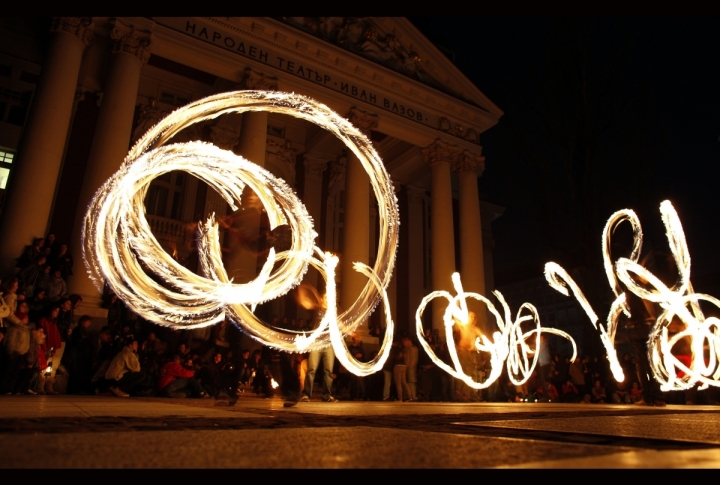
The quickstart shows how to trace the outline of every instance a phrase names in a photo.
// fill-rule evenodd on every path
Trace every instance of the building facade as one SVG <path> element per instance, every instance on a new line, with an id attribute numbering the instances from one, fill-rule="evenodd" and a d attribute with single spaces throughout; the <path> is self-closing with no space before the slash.
<path id="1" fill-rule="evenodd" d="M 488 294 L 493 288 L 491 221 L 502 214 L 502 208 L 479 200 L 477 179 L 485 167 L 480 135 L 497 123 L 503 113 L 405 18 L 288 17 L 284 18 L 64 18 L 1 20 L 0 77 L 3 90 L 0 137 L 0 191 L 3 198 L 0 222 L 0 271 L 10 274 L 15 259 L 33 238 L 52 232 L 68 243 L 77 261 L 69 289 L 84 296 L 83 312 L 102 317 L 98 294 L 83 270 L 81 260 L 81 222 L 92 195 L 119 167 L 132 144 L 166 114 L 190 102 L 220 92 L 247 89 L 288 91 L 315 98 L 349 120 L 372 140 L 394 182 L 401 215 L 400 242 L 394 276 L 388 290 L 394 317 L 401 330 L 411 330 L 421 297 L 434 290 L 452 290 L 451 273 L 461 271 L 465 290 Z M 319 247 L 339 254 L 339 305 L 349 307 L 367 281 L 350 269 L 354 260 L 373 264 L 377 245 L 376 202 L 360 162 L 334 135 L 296 117 L 248 111 L 198 123 L 176 135 L 173 141 L 201 140 L 231 150 L 284 179 L 299 194 L 315 223 Z M 192 224 L 213 212 L 221 219 L 230 209 L 218 194 L 190 174 L 174 172 L 154 180 L 145 200 L 146 216 L 159 242 L 180 261 L 190 264 L 195 235 Z M 305 318 L 306 312 L 288 297 L 271 304 L 274 314 Z M 428 325 L 441 328 L 441 306 L 428 315 Z"/>

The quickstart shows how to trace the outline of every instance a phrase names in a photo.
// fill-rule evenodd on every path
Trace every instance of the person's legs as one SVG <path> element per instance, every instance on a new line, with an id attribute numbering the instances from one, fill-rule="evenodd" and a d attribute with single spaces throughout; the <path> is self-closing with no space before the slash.
<path id="1" fill-rule="evenodd" d="M 190 377 L 192 378 L 188 378 L 188 381 L 186 389 L 191 393 L 191 397 L 197 398 L 208 395 L 204 390 L 199 382 L 195 377 Z"/>
<path id="2" fill-rule="evenodd" d="M 181 392 L 187 394 L 186 390 L 188 385 L 188 380 L 190 379 L 184 378 L 178 378 L 169 383 L 162 391 L 162 394 L 166 396 L 172 396 L 172 394 Z"/>
<path id="3" fill-rule="evenodd" d="M 384 380 L 383 393 L 383 400 L 385 401 L 389 400 L 392 380 L 392 372 L 388 370 L 383 369 Z"/>
<path id="4" fill-rule="evenodd" d="M 408 366 L 407 369 L 406 381 L 407 381 L 410 392 L 409 396 L 413 401 L 417 400 L 417 366 Z"/>
<path id="5" fill-rule="evenodd" d="M 117 383 L 117 387 L 123 392 L 127 393 L 144 380 L 146 376 L 142 370 L 138 372 L 129 372 L 125 373 L 121 379 Z"/>
<path id="6" fill-rule="evenodd" d="M 407 384 L 405 380 L 406 369 L 406 365 L 395 365 L 393 371 L 395 381 L 398 401 L 403 402 L 403 391 L 407 388 Z M 405 397 L 409 397 L 409 393 L 407 393 Z"/>
<path id="7" fill-rule="evenodd" d="M 320 351 L 315 350 L 310 352 L 308 359 L 307 370 L 303 392 L 303 395 L 309 398 L 313 397 L 312 396 L 313 388 L 313 383 L 315 378 L 315 374 L 319 364 L 320 360 Z"/>
<path id="8" fill-rule="evenodd" d="M 304 359 L 297 364 L 297 369 L 299 384 L 299 393 L 302 394 L 305 386 L 305 381 L 308 370 L 308 359 Z"/>
<path id="9" fill-rule="evenodd" d="M 548 383 L 550 377 L 551 365 L 549 364 L 547 365 L 538 367 L 538 375 L 540 383 L 540 387 L 542 388 L 543 394 L 543 399 L 548 399 L 549 389 Z"/>
<path id="10" fill-rule="evenodd" d="M 333 381 L 332 373 L 334 365 L 334 351 L 331 345 L 322 350 L 322 357 L 324 370 L 323 389 L 322 398 L 325 400 L 332 396 L 332 392 L 331 392 Z"/>
<path id="11" fill-rule="evenodd" d="M 282 381 L 281 388 L 287 403 L 297 402 L 299 398 L 299 381 L 297 377 L 297 371 L 293 367 L 293 360 L 296 356 L 292 354 L 284 353 L 281 356 L 281 361 Z"/>

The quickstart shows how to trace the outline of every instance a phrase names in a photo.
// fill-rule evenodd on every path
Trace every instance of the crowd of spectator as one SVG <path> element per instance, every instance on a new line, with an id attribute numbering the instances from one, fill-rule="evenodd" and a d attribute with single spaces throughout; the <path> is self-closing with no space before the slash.
<path id="1" fill-rule="evenodd" d="M 219 403 L 232 404 L 245 392 L 268 398 L 299 387 L 298 400 L 312 400 L 315 379 L 324 401 L 351 400 L 465 402 L 543 402 L 644 404 L 636 360 L 628 353 L 620 354 L 625 380 L 617 383 L 610 373 L 606 356 L 584 356 L 571 363 L 569 355 L 553 354 L 544 336 L 540 347 L 538 365 L 525 384 L 515 385 L 505 370 L 493 385 L 478 391 L 443 371 L 409 335 L 394 338 L 389 357 L 381 370 L 367 377 L 354 376 L 331 353 L 322 357 L 305 354 L 283 355 L 280 351 L 257 344 L 227 320 L 210 327 L 188 330 L 176 329 L 148 322 L 129 310 L 117 296 L 109 293 L 103 299 L 109 315 L 101 328 L 92 331 L 93 318 L 75 315 L 82 298 L 67 294 L 67 279 L 72 276 L 73 260 L 65 244 L 58 244 L 53 235 L 35 240 L 18 259 L 17 274 L 2 280 L 0 344 L 0 394 L 101 394 L 125 397 L 131 395 L 176 398 L 213 398 Z M 464 371 L 479 383 L 488 378 L 491 371 L 488 355 L 474 350 L 474 335 L 457 333 L 455 351 Z M 715 404 L 718 399 L 714 390 L 699 392 L 694 389 L 685 392 L 666 393 L 667 402 Z M 316 321 L 274 316 L 269 325 L 298 333 L 313 329 Z M 376 357 L 377 345 L 368 352 L 357 334 L 348 336 L 348 352 L 359 362 L 367 362 Z M 432 331 L 426 331 L 425 340 L 440 360 L 453 367 L 447 342 L 440 341 Z M 382 329 L 373 327 L 373 335 L 382 339 Z"/>

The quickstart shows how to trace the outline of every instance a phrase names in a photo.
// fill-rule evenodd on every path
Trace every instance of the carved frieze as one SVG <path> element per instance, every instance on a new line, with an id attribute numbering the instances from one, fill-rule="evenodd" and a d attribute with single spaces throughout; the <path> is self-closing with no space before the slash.
<path id="1" fill-rule="evenodd" d="M 367 112 L 357 108 L 352 107 L 348 116 L 348 120 L 366 136 L 369 137 L 372 131 L 378 127 L 378 116 Z"/>
<path id="2" fill-rule="evenodd" d="M 278 90 L 278 78 L 267 76 L 263 73 L 261 73 L 250 68 L 246 68 L 244 83 L 245 89 L 254 90 L 274 91 Z"/>
<path id="3" fill-rule="evenodd" d="M 479 137 L 477 131 L 471 128 L 467 130 L 462 124 L 451 122 L 448 118 L 442 117 L 438 119 L 438 128 L 443 131 L 452 135 L 469 141 L 473 143 L 479 143 Z"/>
<path id="4" fill-rule="evenodd" d="M 279 20 L 352 52 L 437 89 L 447 92 L 447 89 L 432 78 L 425 70 L 422 65 L 423 60 L 418 53 L 404 45 L 392 33 L 382 34 L 371 18 L 353 17 L 286 17 Z"/>

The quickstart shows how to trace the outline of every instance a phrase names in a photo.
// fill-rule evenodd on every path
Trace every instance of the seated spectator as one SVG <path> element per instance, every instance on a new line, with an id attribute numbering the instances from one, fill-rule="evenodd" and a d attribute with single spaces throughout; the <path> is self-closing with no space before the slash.
<path id="1" fill-rule="evenodd" d="M 30 348 L 25 357 L 25 367 L 22 371 L 19 377 L 20 382 L 19 387 L 26 390 L 25 392 L 32 395 L 39 394 L 45 394 L 44 389 L 44 375 L 47 369 L 47 364 L 43 347 L 45 339 L 44 331 L 41 326 L 31 330 L 31 335 Z"/>
<path id="2" fill-rule="evenodd" d="M 606 392 L 600 380 L 596 380 L 592 389 L 592 394 L 591 398 L 593 403 L 605 403 L 607 398 Z"/>
<path id="3" fill-rule="evenodd" d="M 570 378 L 562 387 L 562 392 L 563 392 L 561 400 L 566 403 L 578 403 L 581 399 L 578 389 Z"/>
<path id="4" fill-rule="evenodd" d="M 73 265 L 73 260 L 72 256 L 67 252 L 69 247 L 65 244 L 61 244 L 58 252 L 51 262 L 53 269 L 60 270 L 62 279 L 66 280 L 73 275 L 72 267 Z"/>
<path id="5" fill-rule="evenodd" d="M 41 254 L 43 254 L 43 247 L 45 242 L 44 238 L 39 237 L 34 239 L 33 244 L 26 246 L 22 254 L 17 260 L 16 267 L 22 269 L 32 264 L 37 258 Z"/>
<path id="6" fill-rule="evenodd" d="M 65 297 L 67 293 L 67 289 L 65 281 L 61 276 L 61 272 L 58 268 L 52 272 L 52 276 L 49 283 L 47 294 L 48 299 L 52 302 L 56 302 Z"/>
<path id="7" fill-rule="evenodd" d="M 243 349 L 239 363 L 239 383 L 243 386 L 247 386 L 252 376 L 254 369 L 253 364 L 250 358 L 250 351 L 247 349 Z"/>
<path id="8" fill-rule="evenodd" d="M 632 387 L 630 391 L 630 399 L 632 403 L 637 403 L 643 400 L 643 396 L 642 389 L 639 385 L 638 382 L 633 382 Z"/>
<path id="9" fill-rule="evenodd" d="M 3 393 L 8 394 L 25 392 L 27 388 L 21 390 L 18 386 L 21 379 L 22 370 L 26 368 L 24 356 L 30 349 L 30 330 L 28 327 L 27 302 L 20 302 L 15 313 L 8 316 L 6 320 L 9 326 L 7 330 L 5 341 L 5 350 L 7 354 L 6 361 L 5 372 L 2 376 L 0 387 Z"/>
<path id="10" fill-rule="evenodd" d="M 550 402 L 558 402 L 560 397 L 557 389 L 553 383 L 549 383 L 548 386 L 548 398 Z"/>
<path id="11" fill-rule="evenodd" d="M 84 315 L 79 319 L 78 324 L 73 330 L 68 343 L 67 356 L 67 362 L 64 364 L 69 372 L 68 389 L 68 393 L 73 394 L 90 394 L 91 390 L 91 380 L 93 376 L 92 363 L 93 365 L 93 342 L 89 330 L 92 320 L 90 316 Z"/>
<path id="12" fill-rule="evenodd" d="M 30 322 L 38 323 L 43 314 L 47 301 L 45 297 L 46 295 L 46 290 L 37 288 L 34 293 L 33 297 L 28 300 L 29 309 L 28 313 Z"/>
<path id="13" fill-rule="evenodd" d="M 185 367 L 181 365 L 182 360 L 180 355 L 175 355 L 172 361 L 168 362 L 161 367 L 160 372 L 160 377 L 158 383 L 158 389 L 162 395 L 173 398 L 188 397 L 193 397 L 198 398 L 207 397 L 207 393 L 203 390 L 196 378 L 194 370 Z"/>
<path id="14" fill-rule="evenodd" d="M 20 270 L 17 275 L 19 282 L 19 288 L 25 291 L 27 295 L 33 295 L 35 290 L 35 286 L 40 275 L 44 270 L 44 266 L 46 262 L 46 258 L 44 254 L 40 254 L 33 263 Z"/>
<path id="15" fill-rule="evenodd" d="M 127 342 L 127 344 L 122 350 L 111 362 L 106 372 L 105 377 L 110 382 L 110 391 L 118 397 L 129 397 L 129 393 L 145 379 L 145 373 L 141 370 L 139 361 L 136 353 L 138 349 L 138 342 L 133 338 Z"/>
<path id="16" fill-rule="evenodd" d="M 34 293 L 36 293 L 40 290 L 45 290 L 45 297 L 47 300 L 47 290 L 49 289 L 50 283 L 52 277 L 51 272 L 51 267 L 49 264 L 45 264 L 41 269 L 40 273 L 37 279 L 35 284 Z"/>
<path id="17" fill-rule="evenodd" d="M 213 355 L 212 361 L 206 363 L 198 358 L 195 362 L 195 367 L 196 375 L 204 391 L 209 395 L 217 399 L 220 395 L 222 390 L 221 381 L 221 366 L 222 358 L 221 354 L 217 353 Z"/>
<path id="18" fill-rule="evenodd" d="M 621 382 L 616 382 L 614 387 L 615 387 L 611 395 L 612 397 L 612 401 L 617 404 L 628 404 L 632 403 L 630 392 L 628 390 L 625 381 Z M 642 398 L 642 393 L 640 393 L 640 397 Z"/>

